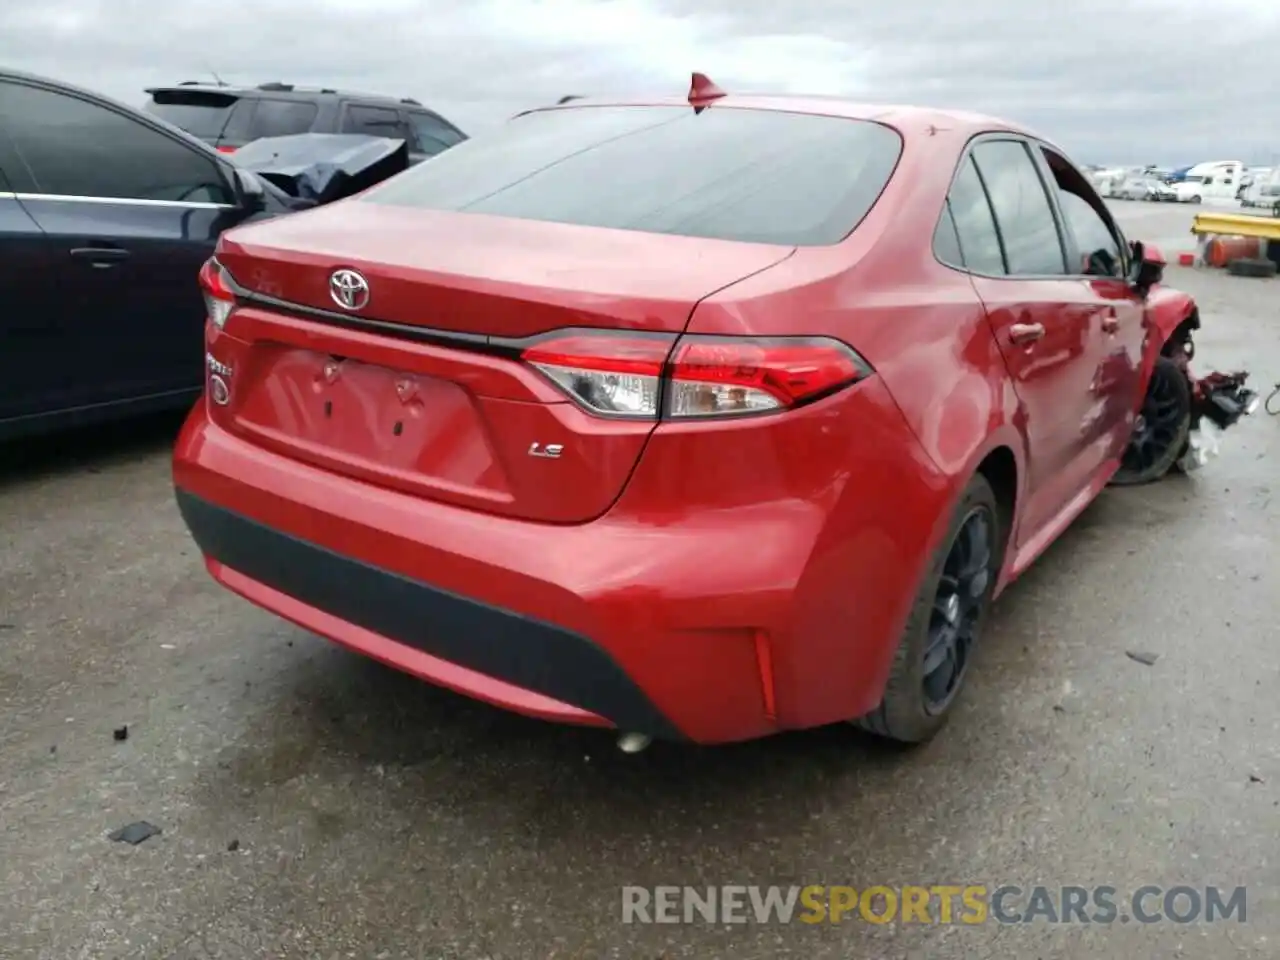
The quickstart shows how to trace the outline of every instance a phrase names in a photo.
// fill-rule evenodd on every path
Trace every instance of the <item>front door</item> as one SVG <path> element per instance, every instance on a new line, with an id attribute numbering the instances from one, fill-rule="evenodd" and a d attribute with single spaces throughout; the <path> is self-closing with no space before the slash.
<path id="1" fill-rule="evenodd" d="M 1127 280 L 1129 254 L 1126 242 L 1101 201 L 1068 161 L 1049 148 L 1040 146 L 1046 180 L 1055 185 L 1054 197 L 1064 231 L 1069 265 L 1076 277 L 1070 303 L 1089 315 L 1089 340 L 1096 345 L 1091 391 L 1090 413 L 1084 424 L 1086 442 L 1094 447 L 1094 458 L 1117 465 L 1131 437 L 1140 386 L 1146 328 L 1145 305 Z"/>
<path id="2" fill-rule="evenodd" d="M 3 422 L 40 412 L 59 403 L 58 390 L 64 385 L 60 366 L 64 361 L 45 314 L 58 293 L 58 257 L 56 250 L 13 191 L 3 169 L 13 165 L 13 153 L 6 151 L 4 131 L 0 128 L 0 437 L 6 432 Z"/>
<path id="3" fill-rule="evenodd" d="M 203 304 L 196 279 L 200 264 L 209 256 L 219 233 L 240 218 L 219 166 L 209 154 L 176 137 L 102 103 L 34 83 L 0 83 L 0 117 L 21 162 L 21 182 L 11 184 L 24 209 L 39 227 L 47 249 L 53 253 L 58 287 L 40 312 L 44 338 L 61 360 L 42 374 L 59 395 L 59 410 L 198 390 L 202 382 Z"/>
<path id="4" fill-rule="evenodd" d="M 1020 546 L 1060 515 L 1102 463 L 1081 427 L 1090 415 L 1097 344 L 1092 327 L 1095 310 L 1078 302 L 1079 282 L 1068 274 L 1066 256 L 1050 196 L 1026 142 L 999 138 L 978 141 L 961 169 L 951 190 L 951 202 L 968 264 L 985 231 L 994 233 L 995 243 L 987 242 L 970 268 L 975 290 L 986 306 L 989 322 L 1018 397 L 1027 449 L 1025 499 L 1017 542 Z"/>

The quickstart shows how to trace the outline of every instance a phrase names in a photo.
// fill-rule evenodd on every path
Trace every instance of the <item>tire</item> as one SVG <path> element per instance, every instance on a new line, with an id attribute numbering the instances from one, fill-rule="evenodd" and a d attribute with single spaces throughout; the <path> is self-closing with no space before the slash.
<path id="1" fill-rule="evenodd" d="M 961 693 L 972 664 L 972 653 L 978 647 L 1003 557 L 1006 537 L 1001 511 L 989 482 L 978 474 L 966 486 L 942 542 L 934 556 L 920 586 L 895 655 L 881 702 L 874 711 L 854 721 L 857 726 L 880 737 L 906 744 L 927 742 L 945 725 Z M 966 649 L 939 665 L 939 670 L 956 667 L 954 683 L 943 698 L 926 694 L 926 654 L 930 647 L 930 630 L 943 624 L 943 611 L 939 608 L 940 590 L 947 592 L 947 580 L 969 585 L 963 592 L 965 601 L 958 618 L 968 627 Z M 980 581 L 951 576 L 963 565 L 964 545 L 973 545 L 971 521 L 975 516 L 985 518 L 988 547 Z"/>
<path id="2" fill-rule="evenodd" d="M 1239 258 L 1227 263 L 1227 272 L 1233 276 L 1261 278 L 1269 278 L 1277 275 L 1277 264 L 1269 259 L 1253 258 Z"/>
<path id="3" fill-rule="evenodd" d="M 1191 388 L 1181 367 L 1169 357 L 1157 357 L 1141 412 L 1142 423 L 1135 426 L 1134 434 L 1122 457 L 1122 465 L 1110 481 L 1113 486 L 1128 486 L 1149 483 L 1161 478 L 1169 472 L 1187 447 L 1191 422 Z"/>
<path id="4" fill-rule="evenodd" d="M 1202 199 L 1199 195 L 1195 195 L 1190 199 L 1190 203 L 1194 204 L 1198 204 L 1202 203 Z"/>

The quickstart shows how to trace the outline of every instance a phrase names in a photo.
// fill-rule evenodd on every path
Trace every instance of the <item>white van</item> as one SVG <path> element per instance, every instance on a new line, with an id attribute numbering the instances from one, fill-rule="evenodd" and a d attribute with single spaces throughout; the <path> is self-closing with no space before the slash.
<path id="1" fill-rule="evenodd" d="M 1247 188 L 1241 199 L 1242 206 L 1246 208 L 1264 208 L 1269 210 L 1274 209 L 1280 204 L 1280 168 L 1274 168 L 1267 171 L 1257 171 L 1253 180 Z"/>
<path id="2" fill-rule="evenodd" d="M 1246 166 L 1240 161 L 1214 161 L 1195 165 L 1189 170 L 1182 180 L 1171 185 L 1179 202 L 1199 203 L 1205 200 L 1234 200 Z"/>

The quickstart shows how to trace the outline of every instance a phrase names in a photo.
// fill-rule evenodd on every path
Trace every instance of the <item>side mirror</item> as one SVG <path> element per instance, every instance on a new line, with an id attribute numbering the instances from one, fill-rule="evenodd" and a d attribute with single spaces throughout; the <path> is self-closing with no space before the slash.
<path id="1" fill-rule="evenodd" d="M 237 167 L 232 167 L 232 174 L 236 201 L 241 210 L 249 214 L 261 212 L 266 206 L 266 192 L 262 183 L 255 175 L 248 171 Z"/>
<path id="2" fill-rule="evenodd" d="M 1152 245 L 1144 245 L 1140 240 L 1130 243 L 1131 251 L 1130 284 L 1139 295 L 1145 297 L 1153 287 L 1162 282 L 1166 261 L 1160 250 Z"/>

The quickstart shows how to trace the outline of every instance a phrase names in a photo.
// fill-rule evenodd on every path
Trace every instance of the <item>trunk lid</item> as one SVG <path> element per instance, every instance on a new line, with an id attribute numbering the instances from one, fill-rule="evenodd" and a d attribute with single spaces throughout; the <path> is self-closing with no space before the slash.
<path id="1" fill-rule="evenodd" d="M 314 309 L 341 311 L 329 294 L 329 276 L 338 268 L 356 269 L 368 280 L 371 297 L 359 316 L 452 332 L 519 338 L 566 326 L 592 326 L 677 332 L 683 329 L 693 306 L 704 296 L 788 257 L 795 248 L 597 228 L 563 224 L 367 204 L 357 199 L 259 223 L 225 234 L 218 256 L 240 283 L 275 298 Z"/>
<path id="2" fill-rule="evenodd" d="M 249 226 L 224 234 L 217 257 L 241 287 L 283 303 L 253 302 L 239 307 L 208 351 L 219 365 L 233 369 L 229 403 L 209 408 L 218 423 L 266 448 L 352 478 L 429 498 L 526 520 L 581 523 L 603 514 L 619 496 L 655 424 L 652 420 L 607 419 L 589 414 L 504 343 L 571 326 L 679 335 L 699 299 L 787 258 L 795 248 L 639 233 L 475 215 L 400 209 L 346 201 Z M 369 282 L 369 303 L 359 311 L 343 310 L 330 295 L 329 277 L 339 268 L 356 270 Z M 559 456 L 544 455 L 557 444 Z"/>

